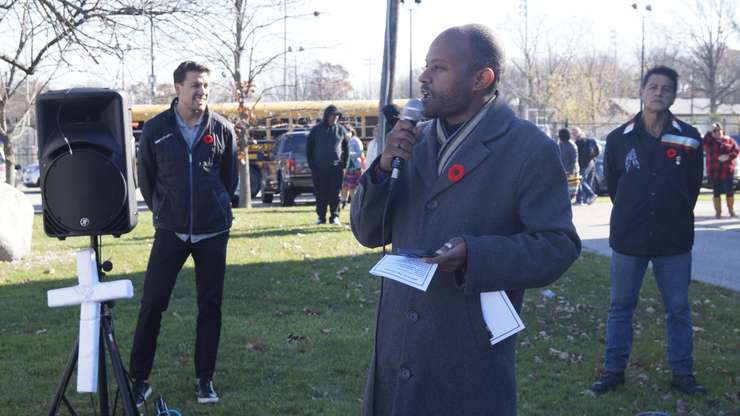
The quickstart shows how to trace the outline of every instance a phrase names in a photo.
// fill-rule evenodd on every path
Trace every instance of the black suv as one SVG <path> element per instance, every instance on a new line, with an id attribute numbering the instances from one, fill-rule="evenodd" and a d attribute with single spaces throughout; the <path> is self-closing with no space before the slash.
<path id="1" fill-rule="evenodd" d="M 271 203 L 274 195 L 279 192 L 282 206 L 289 206 L 294 204 L 295 197 L 301 193 L 313 193 L 314 189 L 311 171 L 307 163 L 306 150 L 308 131 L 295 131 L 282 134 L 276 140 L 271 157 L 264 164 L 262 183 L 262 203 Z"/>

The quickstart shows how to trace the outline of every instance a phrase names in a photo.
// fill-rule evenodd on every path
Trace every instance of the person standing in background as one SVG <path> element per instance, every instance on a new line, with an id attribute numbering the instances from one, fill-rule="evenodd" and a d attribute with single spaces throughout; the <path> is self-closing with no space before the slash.
<path id="1" fill-rule="evenodd" d="M 694 207 L 698 197 L 703 175 L 703 155 L 700 135 L 696 129 L 676 118 L 669 109 L 675 101 L 678 84 L 678 73 L 667 66 L 658 66 L 647 71 L 641 82 L 640 96 L 645 108 L 631 120 L 608 134 L 605 155 L 605 171 L 609 194 L 613 204 L 611 215 L 609 242 L 612 249 L 610 303 L 607 320 L 603 373 L 590 389 L 596 394 L 604 394 L 625 383 L 625 373 L 632 347 L 633 332 L 632 321 L 647 266 L 652 263 L 654 276 L 666 311 L 667 353 L 673 376 L 671 387 L 685 394 L 706 395 L 706 390 L 695 378 L 693 372 L 693 325 L 688 294 L 691 277 L 692 250 L 694 239 Z"/>
<path id="2" fill-rule="evenodd" d="M 339 195 L 341 190 L 344 170 L 347 165 L 349 155 L 346 129 L 338 123 L 341 113 L 335 105 L 328 105 L 325 110 L 322 121 L 313 127 L 308 135 L 306 149 L 307 161 L 311 169 L 316 199 L 316 212 L 318 217 L 315 224 L 326 224 L 327 205 L 329 207 L 330 223 L 339 226 Z"/>
<path id="3" fill-rule="evenodd" d="M 724 192 L 726 196 L 726 203 L 730 217 L 736 217 L 734 209 L 734 179 L 735 161 L 740 151 L 736 142 L 730 137 L 724 134 L 724 131 L 719 123 L 714 123 L 711 130 L 704 136 L 703 141 L 706 157 L 707 174 L 713 189 L 713 202 L 716 218 L 721 218 L 721 196 Z"/>
<path id="4" fill-rule="evenodd" d="M 341 208 L 344 209 L 346 204 L 350 202 L 358 183 L 359 178 L 365 167 L 365 156 L 362 141 L 356 136 L 355 131 L 351 126 L 347 126 L 349 157 L 347 167 L 344 174 L 341 197 Z"/>
<path id="5" fill-rule="evenodd" d="M 599 146 L 593 138 L 588 138 L 584 136 L 582 130 L 575 126 L 571 131 L 574 140 L 578 151 L 578 162 L 581 178 L 576 197 L 576 204 L 592 204 L 597 195 L 593 192 L 593 182 L 595 165 L 594 160 L 600 153 Z"/>

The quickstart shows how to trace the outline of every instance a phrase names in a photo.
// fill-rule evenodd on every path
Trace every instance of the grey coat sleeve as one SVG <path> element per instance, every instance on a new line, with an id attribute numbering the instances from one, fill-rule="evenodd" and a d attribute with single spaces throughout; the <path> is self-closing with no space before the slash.
<path id="1" fill-rule="evenodd" d="M 567 184 L 554 143 L 546 143 L 530 153 L 530 157 L 521 165 L 519 176 L 513 196 L 517 202 L 517 215 L 523 227 L 523 231 L 510 235 L 485 235 L 481 236 L 463 235 L 467 245 L 467 264 L 464 276 L 464 292 L 472 293 L 500 290 L 516 290 L 544 286 L 559 278 L 580 255 L 581 243 L 573 224 Z"/>
<path id="2" fill-rule="evenodd" d="M 152 197 L 155 187 L 157 171 L 156 158 L 153 152 L 152 134 L 153 135 L 152 129 L 145 124 L 139 142 L 139 147 L 137 168 L 138 182 L 139 188 L 144 199 L 150 210 L 154 211 Z"/>
<path id="3" fill-rule="evenodd" d="M 354 235 L 359 242 L 364 246 L 372 248 L 378 247 L 391 242 L 391 235 L 390 224 L 386 224 L 385 234 L 385 238 L 382 238 L 382 223 L 384 210 L 390 183 L 388 179 L 380 183 L 373 183 L 371 173 L 379 161 L 379 157 L 361 177 L 356 192 L 352 198 L 350 214 L 351 218 L 351 227 Z"/>

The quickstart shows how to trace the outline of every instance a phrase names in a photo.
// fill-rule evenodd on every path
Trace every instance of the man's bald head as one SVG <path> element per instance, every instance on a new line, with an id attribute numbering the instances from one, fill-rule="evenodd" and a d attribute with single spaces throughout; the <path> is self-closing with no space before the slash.
<path id="1" fill-rule="evenodd" d="M 459 50 L 461 54 L 461 58 L 469 63 L 469 71 L 474 72 L 486 68 L 492 69 L 495 75 L 495 79 L 488 92 L 494 91 L 504 71 L 505 53 L 502 46 L 497 38 L 487 26 L 480 24 L 467 24 L 469 25 L 458 26 L 450 28 L 441 33 L 439 37 L 447 36 L 461 40 L 458 45 L 462 46 Z"/>

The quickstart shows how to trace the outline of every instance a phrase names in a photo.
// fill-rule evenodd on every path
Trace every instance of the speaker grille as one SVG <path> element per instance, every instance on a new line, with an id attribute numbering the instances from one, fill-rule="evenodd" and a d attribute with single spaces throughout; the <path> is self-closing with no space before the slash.
<path id="1" fill-rule="evenodd" d="M 111 229 L 115 230 L 121 221 L 121 217 L 128 215 L 126 178 L 110 156 L 93 148 L 85 149 L 78 148 L 71 153 L 61 153 L 49 165 L 43 178 L 42 196 L 46 231 L 48 235 L 59 236 L 105 234 Z"/>

